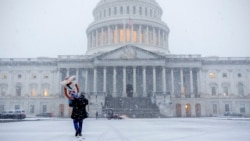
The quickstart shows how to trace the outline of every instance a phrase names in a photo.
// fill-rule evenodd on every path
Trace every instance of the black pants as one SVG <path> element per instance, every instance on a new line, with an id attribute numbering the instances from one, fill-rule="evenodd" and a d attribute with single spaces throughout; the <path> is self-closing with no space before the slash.
<path id="1" fill-rule="evenodd" d="M 77 133 L 81 133 L 82 131 L 82 129 L 83 119 L 73 119 L 73 122 L 75 130 L 79 132 Z"/>

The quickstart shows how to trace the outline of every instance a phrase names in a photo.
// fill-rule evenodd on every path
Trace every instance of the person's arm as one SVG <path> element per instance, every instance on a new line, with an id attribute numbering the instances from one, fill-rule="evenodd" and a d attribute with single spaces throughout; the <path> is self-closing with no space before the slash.
<path id="1" fill-rule="evenodd" d="M 77 82 L 75 85 L 77 92 L 78 94 L 80 92 L 79 87 Z"/>
<path id="2" fill-rule="evenodd" d="M 64 87 L 64 94 L 68 99 L 72 100 L 73 98 L 69 96 L 68 92 L 66 87 Z"/>

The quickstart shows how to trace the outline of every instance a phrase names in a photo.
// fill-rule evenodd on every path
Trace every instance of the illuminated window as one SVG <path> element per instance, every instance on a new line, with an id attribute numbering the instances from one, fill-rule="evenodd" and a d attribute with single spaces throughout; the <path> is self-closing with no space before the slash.
<path id="1" fill-rule="evenodd" d="M 212 71 L 209 75 L 210 78 L 215 78 L 216 77 L 215 73 L 212 73 Z"/>
<path id="2" fill-rule="evenodd" d="M 135 31 L 133 31 L 133 41 L 136 42 L 138 41 L 137 37 L 138 39 L 137 35 L 137 32 Z"/>
<path id="3" fill-rule="evenodd" d="M 123 42 L 124 37 L 124 33 L 123 29 L 120 29 L 120 36 L 119 41 L 122 42 Z"/>
<path id="4" fill-rule="evenodd" d="M 44 92 L 43 94 L 46 98 L 48 95 L 48 90 L 46 89 L 44 89 Z"/>
<path id="5" fill-rule="evenodd" d="M 130 42 L 131 37 L 130 34 L 130 29 L 128 27 L 126 30 L 126 42 Z"/>
<path id="6" fill-rule="evenodd" d="M 31 91 L 31 96 L 36 96 L 36 91 L 37 90 L 33 89 Z"/>

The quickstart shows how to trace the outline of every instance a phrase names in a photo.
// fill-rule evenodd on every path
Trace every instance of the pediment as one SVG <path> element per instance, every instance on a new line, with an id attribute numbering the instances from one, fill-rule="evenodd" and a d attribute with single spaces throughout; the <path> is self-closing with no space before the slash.
<path id="1" fill-rule="evenodd" d="M 163 56 L 160 55 L 153 52 L 148 51 L 135 46 L 124 46 L 122 47 L 121 47 L 112 51 L 99 55 L 97 58 L 101 60 L 107 60 L 122 59 L 126 60 L 133 59 L 159 59 L 163 57 Z"/>

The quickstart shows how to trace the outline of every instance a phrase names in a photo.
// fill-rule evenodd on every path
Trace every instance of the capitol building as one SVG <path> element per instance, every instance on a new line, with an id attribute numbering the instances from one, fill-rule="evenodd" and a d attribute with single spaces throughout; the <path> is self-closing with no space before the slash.
<path id="1" fill-rule="evenodd" d="M 91 116 L 95 116 L 96 110 L 101 115 L 105 115 L 105 109 L 113 109 L 114 113 L 126 115 L 130 117 L 193 117 L 216 116 L 223 116 L 225 112 L 241 113 L 244 116 L 250 116 L 250 57 L 201 57 L 201 55 L 184 54 L 182 55 L 171 54 L 171 47 L 168 46 L 168 41 L 170 29 L 165 22 L 160 19 L 164 11 L 155 0 L 100 0 L 93 11 L 94 21 L 93 20 L 86 30 L 87 38 L 87 50 L 86 54 L 80 55 L 60 55 L 56 58 L 47 58 L 43 57 L 33 58 L 0 58 L 0 112 L 12 109 L 24 109 L 27 115 L 33 116 L 43 113 L 51 113 L 55 116 L 60 117 L 69 117 L 71 113 L 71 107 L 68 106 L 68 102 L 63 93 L 63 87 L 59 84 L 65 77 L 75 75 L 81 91 L 87 92 L 86 96 L 89 100 L 88 110 Z"/>

